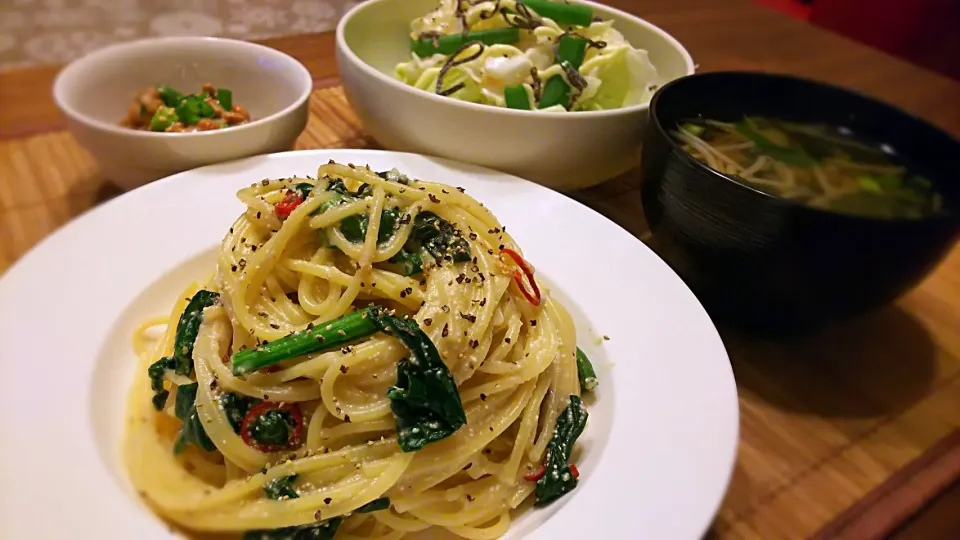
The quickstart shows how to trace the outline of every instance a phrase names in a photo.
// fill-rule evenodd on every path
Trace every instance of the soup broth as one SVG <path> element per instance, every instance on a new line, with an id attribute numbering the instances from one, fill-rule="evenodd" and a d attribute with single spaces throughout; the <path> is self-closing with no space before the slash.
<path id="1" fill-rule="evenodd" d="M 893 219 L 919 219 L 942 211 L 942 198 L 927 178 L 912 171 L 899 160 L 891 147 L 862 139 L 846 129 L 820 124 L 795 123 L 764 117 L 745 117 L 737 122 L 723 122 L 706 119 L 692 120 L 679 124 L 672 134 L 692 156 L 712 168 L 756 189 L 772 195 L 824 210 L 867 217 Z"/>

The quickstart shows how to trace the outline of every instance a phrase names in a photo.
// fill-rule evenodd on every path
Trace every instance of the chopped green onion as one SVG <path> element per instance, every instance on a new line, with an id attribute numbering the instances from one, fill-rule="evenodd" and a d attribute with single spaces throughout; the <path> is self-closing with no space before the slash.
<path id="1" fill-rule="evenodd" d="M 232 102 L 232 91 L 228 89 L 222 88 L 216 89 L 217 99 L 221 105 L 224 110 L 228 111 L 232 110 L 233 103 Z"/>
<path id="2" fill-rule="evenodd" d="M 166 106 L 160 106 L 151 118 L 150 127 L 151 131 L 163 132 L 173 124 L 179 121 L 178 115 L 174 109 Z"/>
<path id="3" fill-rule="evenodd" d="M 175 107 L 180 104 L 184 96 L 181 93 L 174 89 L 163 85 L 157 85 L 156 87 L 164 104 L 168 107 Z"/>
<path id="4" fill-rule="evenodd" d="M 593 9 L 584 5 L 569 4 L 544 0 L 523 0 L 522 3 L 542 17 L 548 18 L 561 25 L 574 25 L 588 27 L 593 23 Z"/>
<path id="5" fill-rule="evenodd" d="M 782 146 L 775 143 L 761 133 L 756 127 L 754 122 L 748 117 L 743 121 L 736 123 L 735 128 L 738 132 L 746 137 L 753 142 L 758 153 L 767 155 L 786 164 L 806 168 L 812 168 L 817 162 L 801 148 Z"/>
<path id="6" fill-rule="evenodd" d="M 875 178 L 868 176 L 862 176 L 858 178 L 858 183 L 861 188 L 865 191 L 876 193 L 884 193 L 882 188 Z"/>
<path id="7" fill-rule="evenodd" d="M 900 175 L 877 175 L 872 177 L 880 187 L 886 190 L 896 190 L 904 187 L 903 177 Z"/>
<path id="8" fill-rule="evenodd" d="M 705 130 L 705 127 L 701 125 L 690 123 L 685 123 L 680 125 L 681 129 L 695 136 L 699 136 L 703 134 Z"/>
<path id="9" fill-rule="evenodd" d="M 521 110 L 531 110 L 530 100 L 525 87 L 522 84 L 506 87 L 504 93 L 507 108 Z"/>
<path id="10" fill-rule="evenodd" d="M 519 42 L 520 38 L 519 28 L 501 28 L 470 32 L 465 35 L 461 34 L 444 35 L 436 38 L 428 37 L 411 40 L 411 51 L 422 58 L 438 54 L 450 55 L 457 51 L 466 43 L 478 41 L 486 45 L 501 44 L 513 44 Z"/>
<path id="11" fill-rule="evenodd" d="M 199 102 L 199 116 L 206 118 L 213 118 L 216 116 L 216 112 L 212 105 L 202 99 Z"/>
<path id="12" fill-rule="evenodd" d="M 198 99 L 194 96 L 186 96 L 176 108 L 177 115 L 181 123 L 185 125 L 194 125 L 200 120 L 200 107 Z"/>

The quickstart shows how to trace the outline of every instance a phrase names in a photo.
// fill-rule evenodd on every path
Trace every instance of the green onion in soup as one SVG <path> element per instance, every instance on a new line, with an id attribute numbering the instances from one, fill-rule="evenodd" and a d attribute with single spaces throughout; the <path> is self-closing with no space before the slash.
<path id="1" fill-rule="evenodd" d="M 744 184 L 769 194 L 819 209 L 858 216 L 885 219 L 919 219 L 943 211 L 942 198 L 931 182 L 898 159 L 893 149 L 858 136 L 847 129 L 820 124 L 790 122 L 773 118 L 746 116 L 735 122 L 724 122 L 711 119 L 695 119 L 679 123 L 672 134 L 692 157 Z"/>

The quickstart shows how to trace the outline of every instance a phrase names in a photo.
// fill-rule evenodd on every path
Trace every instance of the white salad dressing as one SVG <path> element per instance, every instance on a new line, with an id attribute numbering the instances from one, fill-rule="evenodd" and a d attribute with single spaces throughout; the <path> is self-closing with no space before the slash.
<path id="1" fill-rule="evenodd" d="M 485 76 L 485 80 L 492 80 L 497 81 L 502 87 L 523 83 L 530 75 L 530 70 L 534 65 L 526 55 L 522 54 L 508 57 L 503 55 L 493 56 L 486 59 L 482 68 Z"/>
<path id="2" fill-rule="evenodd" d="M 459 87 L 449 97 L 472 102 L 505 107 L 504 88 L 523 84 L 532 96 L 533 78 L 530 71 L 535 67 L 542 84 L 557 75 L 567 78 L 554 59 L 554 44 L 566 29 L 550 19 L 541 18 L 543 24 L 532 31 L 521 29 L 519 42 L 490 45 L 475 59 L 448 69 L 440 86 L 444 89 Z M 656 86 L 661 83 L 660 76 L 645 50 L 635 48 L 614 28 L 612 21 L 594 22 L 586 27 L 571 27 L 572 32 L 595 43 L 604 42 L 604 47 L 589 46 L 579 71 L 586 85 L 571 103 L 548 108 L 550 112 L 567 112 L 567 105 L 572 110 L 609 110 L 643 103 L 649 100 Z M 405 83 L 426 91 L 435 92 L 443 66 L 452 59 L 440 53 L 424 59 L 411 54 L 411 60 L 399 64 L 395 71 L 396 77 Z M 411 38 L 415 39 L 424 33 L 438 33 L 445 36 L 461 34 L 463 21 L 456 13 L 457 0 L 441 0 L 439 8 L 411 23 Z M 480 3 L 469 8 L 464 16 L 470 31 L 504 29 L 510 27 L 501 16 L 480 16 L 485 13 L 496 13 L 495 8 L 515 8 L 514 0 Z M 477 51 L 470 48 L 457 57 L 461 60 Z"/>

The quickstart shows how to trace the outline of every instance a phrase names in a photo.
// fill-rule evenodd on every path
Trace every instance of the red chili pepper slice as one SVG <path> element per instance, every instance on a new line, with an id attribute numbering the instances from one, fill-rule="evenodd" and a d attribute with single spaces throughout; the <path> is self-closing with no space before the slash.
<path id="1" fill-rule="evenodd" d="M 303 201 L 302 195 L 298 192 L 293 190 L 288 190 L 285 195 L 283 200 L 276 205 L 275 210 L 276 213 L 279 218 L 285 218 L 289 216 Z"/>
<path id="2" fill-rule="evenodd" d="M 545 466 L 541 466 L 538 470 L 533 473 L 528 474 L 523 477 L 525 481 L 538 481 L 545 473 Z M 569 467 L 572 474 L 574 478 L 579 478 L 580 472 L 574 464 L 570 464 Z"/>
<path id="3" fill-rule="evenodd" d="M 251 409 L 244 418 L 240 427 L 240 435 L 244 443 L 264 453 L 269 453 L 292 449 L 300 446 L 303 432 L 303 417 L 298 405 L 292 404 L 264 401 Z M 260 417 L 273 410 L 289 413 L 294 423 L 293 430 L 285 445 L 271 445 L 263 444 L 254 439 L 252 435 L 253 423 Z"/>
<path id="4" fill-rule="evenodd" d="M 545 466 L 541 466 L 538 470 L 533 473 L 528 474 L 524 476 L 524 480 L 534 482 L 539 480 L 545 473 Z"/>
<path id="5" fill-rule="evenodd" d="M 520 268 L 513 273 L 513 278 L 524 297 L 534 306 L 539 306 L 541 302 L 541 293 L 534 277 L 535 270 L 532 265 L 514 250 L 507 248 L 501 249 L 501 255 L 506 255 L 512 259 L 515 264 Z M 527 288 L 524 282 L 525 275 L 532 291 Z"/>

